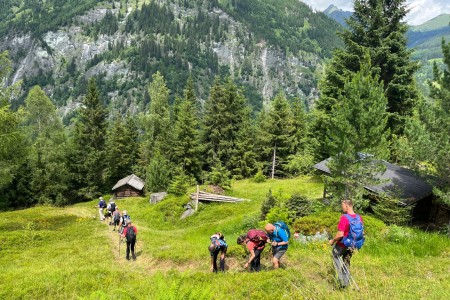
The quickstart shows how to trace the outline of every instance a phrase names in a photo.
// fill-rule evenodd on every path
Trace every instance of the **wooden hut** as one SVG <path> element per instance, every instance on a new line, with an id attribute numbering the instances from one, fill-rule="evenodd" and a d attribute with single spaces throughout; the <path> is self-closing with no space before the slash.
<path id="1" fill-rule="evenodd" d="M 113 186 L 112 190 L 114 194 L 114 198 L 120 198 L 131 197 L 144 196 L 144 189 L 143 189 L 145 184 L 143 180 L 136 176 L 137 175 L 132 174 L 118 181 L 114 187 Z"/>
<path id="2" fill-rule="evenodd" d="M 377 174 L 376 177 L 381 180 L 379 184 L 371 186 L 363 186 L 368 192 L 368 198 L 376 201 L 378 195 L 385 195 L 399 198 L 402 203 L 407 206 L 414 205 L 412 213 L 413 220 L 420 223 L 425 222 L 436 221 L 437 213 L 439 209 L 435 204 L 434 198 L 432 192 L 432 186 L 426 181 L 411 170 L 390 163 L 385 161 L 380 161 L 385 167 L 385 171 L 381 174 Z M 331 158 L 329 158 L 314 165 L 314 168 L 331 177 L 331 172 L 327 165 Z M 324 190 L 324 198 L 329 197 L 330 188 L 325 183 Z"/>

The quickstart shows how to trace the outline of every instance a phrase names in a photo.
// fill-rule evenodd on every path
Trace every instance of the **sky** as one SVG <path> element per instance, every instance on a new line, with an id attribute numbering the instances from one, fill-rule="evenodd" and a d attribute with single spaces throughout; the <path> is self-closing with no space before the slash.
<path id="1" fill-rule="evenodd" d="M 410 12 L 407 16 L 406 21 L 411 25 L 418 25 L 423 23 L 443 13 L 450 14 L 450 0 L 406 0 L 407 5 L 411 8 Z M 353 0 L 300 0 L 309 5 L 314 9 L 322 11 L 326 9 L 330 4 L 333 4 L 342 10 L 351 11 L 353 10 Z"/>

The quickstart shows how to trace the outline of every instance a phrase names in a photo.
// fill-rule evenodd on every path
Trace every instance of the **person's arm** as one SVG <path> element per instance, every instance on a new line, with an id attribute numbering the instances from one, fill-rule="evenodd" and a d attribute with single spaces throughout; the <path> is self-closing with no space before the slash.
<path id="1" fill-rule="evenodd" d="M 127 227 L 123 230 L 122 234 L 122 238 L 125 238 L 127 230 L 128 230 L 128 227 Z"/>
<path id="2" fill-rule="evenodd" d="M 256 255 L 255 254 L 254 249 L 251 249 L 250 251 L 250 255 L 251 254 L 249 259 L 248 261 L 244 266 L 244 268 L 247 268 L 250 263 L 252 262 Z"/>
<path id="3" fill-rule="evenodd" d="M 329 240 L 329 244 L 332 245 L 340 240 L 341 240 L 344 235 L 344 232 L 342 231 L 337 231 L 337 232 L 334 238 Z"/>
<path id="4" fill-rule="evenodd" d="M 289 244 L 288 239 L 288 238 L 287 234 L 285 230 L 279 227 L 277 235 L 280 240 L 281 238 L 281 241 L 277 242 L 274 241 L 270 244 L 275 247 L 280 246 L 287 245 Z"/>

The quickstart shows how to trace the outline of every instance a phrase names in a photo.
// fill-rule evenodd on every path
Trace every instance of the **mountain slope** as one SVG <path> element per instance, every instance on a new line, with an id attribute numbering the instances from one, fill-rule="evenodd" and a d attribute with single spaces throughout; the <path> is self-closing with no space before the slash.
<path id="1" fill-rule="evenodd" d="M 352 257 L 351 271 L 361 291 L 351 288 L 342 290 L 335 287 L 331 265 L 330 248 L 325 241 L 314 241 L 307 244 L 291 239 L 289 249 L 282 259 L 283 268 L 275 271 L 271 267 L 269 245 L 260 257 L 263 270 L 257 274 L 244 271 L 243 265 L 248 257 L 243 247 L 236 244 L 236 238 L 257 222 L 262 201 L 269 190 L 284 199 L 297 192 L 315 199 L 322 195 L 321 179 L 306 177 L 285 180 L 272 180 L 258 184 L 247 180 L 235 182 L 228 194 L 252 200 L 235 204 L 224 203 L 203 205 L 194 215 L 185 220 L 179 220 L 179 214 L 188 200 L 188 196 L 180 197 L 170 196 L 156 205 L 150 205 L 147 198 L 130 198 L 116 201 L 120 210 L 127 210 L 138 230 L 137 261 L 125 261 L 124 244 L 105 222 L 98 222 L 96 200 L 63 208 L 44 206 L 18 211 L 0 212 L 2 284 L 0 299 L 225 299 L 357 299 L 361 298 L 388 299 L 447 299 L 449 278 L 448 265 L 450 242 L 446 236 L 394 226 L 380 226 L 380 222 L 369 216 L 363 216 L 367 231 L 366 245 Z M 213 274 L 209 271 L 210 257 L 207 249 L 210 235 L 217 231 L 223 232 L 229 246 L 226 256 L 227 270 L 225 274 Z M 317 217 L 300 231 L 313 230 L 314 226 L 335 226 L 340 213 L 327 213 L 326 217 Z"/>
<path id="2" fill-rule="evenodd" d="M 146 88 L 153 72 L 159 71 L 163 74 L 171 91 L 171 100 L 180 93 L 189 75 L 194 77 L 200 97 L 204 99 L 208 96 L 209 87 L 216 75 L 231 76 L 242 85 L 251 104 L 258 109 L 281 88 L 290 97 L 300 97 L 309 102 L 317 96 L 316 85 L 323 61 L 339 43 L 334 33 L 335 24 L 320 13 L 314 13 L 306 6 L 295 0 L 239 1 L 176 0 L 144 1 L 123 1 L 103 2 L 85 0 L 71 1 L 52 0 L 44 1 L 26 1 L 14 0 L 8 10 L 3 10 L 1 16 L 4 21 L 0 25 L 0 50 L 9 50 L 14 63 L 15 71 L 10 81 L 24 80 L 24 95 L 31 86 L 38 84 L 44 88 L 68 119 L 71 112 L 78 106 L 85 89 L 87 78 L 95 76 L 104 102 L 113 110 L 137 112 L 144 110 L 150 101 Z M 259 21 L 272 19 L 269 27 Z"/>
<path id="3" fill-rule="evenodd" d="M 347 27 L 347 25 L 345 21 L 347 19 L 352 15 L 352 12 L 348 11 L 343 11 L 345 10 L 340 9 L 334 5 L 331 4 L 328 8 L 324 10 L 324 14 L 326 15 L 340 24 L 345 27 Z"/>

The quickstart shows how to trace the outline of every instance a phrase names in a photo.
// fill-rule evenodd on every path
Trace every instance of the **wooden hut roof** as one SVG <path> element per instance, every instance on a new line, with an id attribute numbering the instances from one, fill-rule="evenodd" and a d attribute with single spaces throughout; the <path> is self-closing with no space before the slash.
<path id="1" fill-rule="evenodd" d="M 141 191 L 143 188 L 145 184 L 143 180 L 136 176 L 137 175 L 132 174 L 118 181 L 112 189 L 112 191 L 113 191 L 125 185 L 129 185 L 137 190 Z"/>
<path id="2" fill-rule="evenodd" d="M 365 186 L 364 188 L 376 194 L 382 194 L 384 193 L 390 196 L 397 196 L 402 199 L 404 204 L 409 205 L 413 204 L 422 199 L 432 194 L 432 186 L 410 169 L 404 168 L 388 162 L 382 161 L 386 168 L 386 169 L 382 174 L 378 174 L 376 177 L 380 179 L 381 183 L 371 186 Z M 314 168 L 331 175 L 331 172 L 327 165 L 331 158 L 329 158 L 314 165 Z"/>

